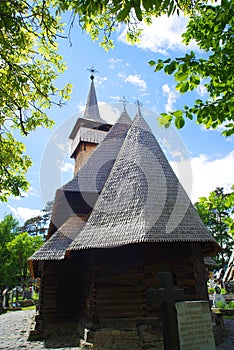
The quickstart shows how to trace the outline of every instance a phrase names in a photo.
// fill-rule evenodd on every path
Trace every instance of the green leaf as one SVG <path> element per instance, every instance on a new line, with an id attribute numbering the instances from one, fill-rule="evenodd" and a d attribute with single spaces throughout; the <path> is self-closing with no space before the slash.
<path id="1" fill-rule="evenodd" d="M 131 5 L 129 2 L 118 14 L 116 19 L 117 19 L 118 22 L 124 21 L 129 14 L 130 13 Z"/>
<path id="2" fill-rule="evenodd" d="M 189 87 L 189 83 L 188 82 L 182 83 L 182 82 L 178 84 L 177 83 L 176 89 L 180 91 L 182 93 L 184 93 L 188 91 Z"/>
<path id="3" fill-rule="evenodd" d="M 164 3 L 163 1 L 161 6 L 162 10 L 165 10 L 168 6 L 170 2 L 170 0 L 165 0 Z"/>
<path id="4" fill-rule="evenodd" d="M 160 63 L 156 64 L 156 66 L 154 70 L 156 72 L 163 69 L 164 65 L 163 63 Z"/>
<path id="5" fill-rule="evenodd" d="M 136 15 L 138 20 L 141 21 L 142 21 L 143 17 L 142 16 L 142 12 L 140 8 L 141 7 L 136 6 L 134 7 L 135 13 Z"/>
<path id="6" fill-rule="evenodd" d="M 165 113 L 161 113 L 159 118 L 158 119 L 159 125 L 162 126 L 166 127 L 167 129 L 170 125 L 172 120 L 172 115 Z"/>
<path id="7" fill-rule="evenodd" d="M 164 70 L 165 72 L 166 73 L 170 75 L 171 74 L 176 70 L 178 63 L 176 61 L 172 61 L 169 65 L 165 66 Z"/>
<path id="8" fill-rule="evenodd" d="M 153 66 L 157 63 L 153 60 L 151 60 L 147 63 L 151 66 Z"/>
<path id="9" fill-rule="evenodd" d="M 152 8 L 152 1 L 150 0 L 142 0 L 143 7 L 148 11 L 148 10 Z"/>
<path id="10" fill-rule="evenodd" d="M 181 110 L 177 110 L 172 113 L 175 117 L 180 118 L 182 117 L 183 113 L 183 111 Z"/>
<path id="11" fill-rule="evenodd" d="M 179 116 L 177 118 L 176 116 L 175 122 L 175 126 L 179 129 L 180 129 L 185 125 L 185 121 L 183 117 Z"/>

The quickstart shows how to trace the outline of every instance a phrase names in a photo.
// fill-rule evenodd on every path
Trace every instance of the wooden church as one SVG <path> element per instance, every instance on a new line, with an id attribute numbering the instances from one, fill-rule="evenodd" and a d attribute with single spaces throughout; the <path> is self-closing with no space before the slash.
<path id="1" fill-rule="evenodd" d="M 63 331 L 79 344 L 79 340 L 93 349 L 164 349 L 163 344 L 160 308 L 160 303 L 151 305 L 147 297 L 147 289 L 158 287 L 158 272 L 170 272 L 173 277 L 174 288 L 184 289 L 185 300 L 208 300 L 206 284 L 206 271 L 203 261 L 204 257 L 216 254 L 219 248 L 215 240 L 210 236 L 170 166 L 156 139 L 144 119 L 138 105 L 138 112 L 132 122 L 124 106 L 123 111 L 115 124 L 111 126 L 100 117 L 94 84 L 94 76 L 91 74 L 91 84 L 84 116 L 78 119 L 70 135 L 72 141 L 71 157 L 75 159 L 74 179 L 57 189 L 47 242 L 29 258 L 32 275 L 41 279 L 39 307 L 36 319 L 36 329 L 47 336 L 53 330 L 59 334 Z"/>

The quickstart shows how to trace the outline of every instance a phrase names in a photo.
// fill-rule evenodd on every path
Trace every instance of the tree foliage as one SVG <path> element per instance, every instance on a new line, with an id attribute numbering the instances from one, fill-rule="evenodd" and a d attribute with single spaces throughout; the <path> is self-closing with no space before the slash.
<path id="1" fill-rule="evenodd" d="M 199 0 L 126 0 L 105 0 L 101 1 L 89 0 L 78 1 L 62 0 L 53 0 L 53 6 L 55 7 L 58 14 L 68 11 L 72 11 L 72 21 L 74 21 L 77 15 L 81 28 L 91 35 L 92 40 L 101 40 L 101 45 L 106 49 L 113 47 L 113 42 L 110 35 L 115 31 L 119 24 L 124 23 L 127 27 L 127 39 L 133 43 L 138 41 L 141 31 L 139 28 L 139 22 L 144 21 L 150 24 L 153 16 L 159 16 L 163 14 L 172 15 L 176 12 L 179 15 L 182 11 L 188 14 Z"/>
<path id="2" fill-rule="evenodd" d="M 177 84 L 176 89 L 183 94 L 196 88 L 201 85 L 204 80 L 207 93 L 207 97 L 205 100 L 197 99 L 192 107 L 185 105 L 183 110 L 177 110 L 170 113 L 161 113 L 160 124 L 168 127 L 173 119 L 177 128 L 183 127 L 185 123 L 185 118 L 191 119 L 196 118 L 196 122 L 203 125 L 207 128 L 212 128 L 214 129 L 220 125 L 224 128 L 223 135 L 228 136 L 234 133 L 234 91 L 233 93 L 234 79 L 233 75 L 234 67 L 234 37 L 233 33 L 234 15 L 234 5 L 233 0 L 222 0 L 220 5 L 200 4 L 196 7 L 190 16 L 186 31 L 183 35 L 184 43 L 188 45 L 194 39 L 201 50 L 202 50 L 204 58 L 197 58 L 194 52 L 186 53 L 185 56 L 173 59 L 169 58 L 165 60 L 151 61 L 149 62 L 156 72 L 163 69 L 166 74 L 173 74 Z"/>
<path id="3" fill-rule="evenodd" d="M 49 227 L 49 224 L 52 212 L 53 206 L 54 201 L 50 201 L 48 202 L 47 202 L 45 207 L 42 211 L 42 214 L 28 219 L 24 224 L 24 225 L 20 227 L 20 231 L 23 232 L 28 232 L 31 236 L 35 236 L 39 235 L 44 238 L 45 238 L 47 232 Z"/>
<path id="4" fill-rule="evenodd" d="M 9 265 L 10 253 L 8 249 L 7 248 L 7 244 L 15 238 L 19 232 L 19 225 L 18 220 L 14 219 L 12 215 L 6 215 L 2 221 L 0 221 L 0 275 L 0 288 L 5 284 L 9 284 L 10 281 L 11 283 L 11 278 L 9 272 Z"/>
<path id="5" fill-rule="evenodd" d="M 12 215 L 6 215 L 2 221 L 0 221 L 0 262 L 1 260 L 0 269 L 0 288 L 4 285 L 8 285 L 10 288 L 20 284 L 23 285 L 29 275 L 27 260 L 33 253 L 36 250 L 41 246 L 44 241 L 41 236 L 32 236 L 27 232 L 22 232 L 18 221 L 14 219 Z"/>
<path id="6" fill-rule="evenodd" d="M 10 272 L 9 270 L 11 276 L 14 277 L 15 282 L 23 286 L 27 280 L 29 273 L 28 263 L 27 261 L 30 256 L 44 243 L 42 236 L 32 236 L 27 232 L 23 232 L 18 235 L 11 241 L 7 243 L 7 248 L 10 253 L 9 264 Z"/>
<path id="7" fill-rule="evenodd" d="M 217 259 L 217 263 L 222 267 L 229 258 L 234 247 L 234 222 L 233 218 L 234 210 L 234 186 L 233 189 L 230 193 L 224 193 L 223 188 L 216 188 L 216 190 L 211 192 L 207 198 L 205 197 L 200 198 L 198 202 L 195 205 L 201 218 L 206 226 L 213 236 L 217 241 L 222 248 L 222 252 L 218 255 Z"/>
<path id="8" fill-rule="evenodd" d="M 52 126 L 53 122 L 44 110 L 50 108 L 53 104 L 62 105 L 64 99 L 68 98 L 68 94 L 70 90 L 70 84 L 59 90 L 54 83 L 58 74 L 64 71 L 65 67 L 61 57 L 58 53 L 56 40 L 62 32 L 62 26 L 58 17 L 51 12 L 51 0 L 42 0 L 27 1 L 17 0 L 0 1 L 0 78 L 1 82 L 0 91 L 0 143 L 1 147 L 0 162 L 0 200 L 6 201 L 9 194 L 20 195 L 20 191 L 28 189 L 28 183 L 25 174 L 31 164 L 31 160 L 25 153 L 25 147 L 23 143 L 17 140 L 17 128 L 24 137 L 40 126 L 47 127 Z"/>

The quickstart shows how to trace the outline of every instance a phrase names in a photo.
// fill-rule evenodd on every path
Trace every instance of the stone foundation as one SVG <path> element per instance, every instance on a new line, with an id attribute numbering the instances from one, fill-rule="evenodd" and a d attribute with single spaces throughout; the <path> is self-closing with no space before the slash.
<path id="1" fill-rule="evenodd" d="M 102 350 L 124 350 L 128 349 L 135 350 L 164 350 L 162 330 L 149 323 L 140 323 L 134 327 L 133 324 L 129 327 L 125 327 L 124 322 L 117 328 L 107 328 L 109 327 L 93 330 L 95 329 L 85 329 L 84 334 L 84 340 L 80 343 L 81 348 L 85 349 Z"/>

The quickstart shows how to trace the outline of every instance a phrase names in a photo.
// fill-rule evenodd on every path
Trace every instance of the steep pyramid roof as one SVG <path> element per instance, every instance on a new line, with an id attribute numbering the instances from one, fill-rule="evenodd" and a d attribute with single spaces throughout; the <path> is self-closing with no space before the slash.
<path id="1" fill-rule="evenodd" d="M 84 114 L 82 118 L 80 117 L 78 118 L 74 127 L 69 137 L 70 139 L 74 139 L 80 126 L 86 126 L 91 128 L 93 127 L 97 127 L 103 125 L 109 125 L 109 123 L 104 120 L 100 117 L 99 109 L 97 101 L 96 92 L 94 84 L 94 77 L 95 76 L 91 75 L 91 82 L 87 100 Z"/>
<path id="2" fill-rule="evenodd" d="M 143 118 L 139 113 L 134 120 L 103 189 L 89 218 L 82 231 L 70 245 L 67 251 L 94 248 L 103 248 L 114 247 L 128 244 L 144 242 L 207 242 L 212 250 L 218 249 L 217 243 L 209 234 L 174 173 L 153 134 Z"/>
<path id="3" fill-rule="evenodd" d="M 86 108 L 84 114 L 84 118 L 90 119 L 96 121 L 103 121 L 100 116 L 97 100 L 95 88 L 94 84 L 94 80 L 95 79 L 91 78 L 91 83 L 87 101 L 86 106 Z"/>
<path id="4" fill-rule="evenodd" d="M 72 180 L 60 188 L 57 192 L 51 221 L 53 222 L 56 227 L 60 227 L 63 222 L 68 218 L 70 214 L 75 213 L 80 214 L 87 207 L 88 213 L 92 209 L 104 185 L 129 129 L 132 122 L 129 116 L 126 112 L 123 112 L 117 121 L 110 130 L 102 142 L 97 147 L 84 164 Z"/>

